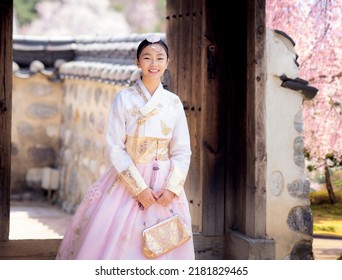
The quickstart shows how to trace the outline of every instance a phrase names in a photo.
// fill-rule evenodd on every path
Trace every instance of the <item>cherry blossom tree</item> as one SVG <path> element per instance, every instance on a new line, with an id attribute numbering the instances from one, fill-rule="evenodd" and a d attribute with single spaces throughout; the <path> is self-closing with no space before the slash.
<path id="1" fill-rule="evenodd" d="M 143 0 L 141 1 L 131 0 L 36 0 L 14 0 L 15 7 L 18 11 L 18 20 L 20 24 L 18 33 L 22 34 L 39 35 L 87 35 L 91 34 L 106 35 L 113 35 L 133 33 L 156 32 L 165 32 L 166 24 L 165 16 L 166 8 L 166 0 Z"/>
<path id="2" fill-rule="evenodd" d="M 36 4 L 35 8 L 38 14 L 38 18 L 30 23 L 21 27 L 20 32 L 21 34 L 38 35 L 49 35 L 53 36 L 60 35 L 119 35 L 126 34 L 131 32 L 130 28 L 123 14 L 112 9 L 110 9 L 110 0 L 99 0 L 95 1 L 91 0 L 64 0 L 62 1 L 40 1 Z"/>
<path id="3" fill-rule="evenodd" d="M 309 101 L 304 101 L 303 108 L 304 132 L 304 139 L 306 155 L 310 161 L 309 170 L 316 169 L 323 170 L 325 174 L 326 185 L 331 203 L 335 203 L 335 196 L 330 178 L 330 168 L 342 164 L 342 40 L 342 0 L 266 0 L 266 23 L 269 28 L 283 31 L 293 38 L 296 43 L 296 49 L 298 56 L 300 78 L 307 80 L 312 85 L 319 89 L 317 96 Z"/>

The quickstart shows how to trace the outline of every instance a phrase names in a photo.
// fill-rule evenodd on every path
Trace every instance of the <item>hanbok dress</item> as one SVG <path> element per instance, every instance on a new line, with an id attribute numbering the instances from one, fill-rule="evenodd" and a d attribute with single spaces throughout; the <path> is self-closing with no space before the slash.
<path id="1" fill-rule="evenodd" d="M 152 96 L 148 92 L 140 78 L 134 85 L 118 92 L 111 105 L 106 136 L 110 159 L 112 164 L 90 187 L 75 213 L 71 222 L 66 231 L 59 248 L 56 259 L 121 260 L 135 260 L 146 259 L 142 247 L 142 231 L 147 227 L 176 214 L 191 228 L 191 219 L 187 197 L 183 187 L 189 168 L 191 153 L 188 126 L 182 103 L 178 96 L 162 87 L 161 83 Z M 150 186 L 157 193 L 163 188 L 175 192 L 175 197 L 169 207 L 164 207 L 156 203 L 144 210 L 136 198 L 140 192 Z M 188 259 L 195 260 L 193 237 L 179 247 L 157 258 L 165 260 Z M 152 170 L 157 164 L 158 170 Z"/>

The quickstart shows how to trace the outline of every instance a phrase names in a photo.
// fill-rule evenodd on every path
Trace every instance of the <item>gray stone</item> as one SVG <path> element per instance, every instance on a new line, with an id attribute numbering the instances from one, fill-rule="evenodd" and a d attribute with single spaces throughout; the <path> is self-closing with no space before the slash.
<path id="1" fill-rule="evenodd" d="M 296 180 L 287 185 L 287 189 L 291 196 L 295 197 L 304 198 L 308 198 L 310 191 L 310 181 L 307 179 L 303 179 L 305 180 Z"/>
<path id="2" fill-rule="evenodd" d="M 297 166 L 304 168 L 305 166 L 304 149 L 304 141 L 302 136 L 301 136 L 294 138 L 294 147 L 293 145 L 294 151 L 294 161 Z"/>
<path id="3" fill-rule="evenodd" d="M 109 94 L 110 94 L 108 90 L 106 90 L 103 95 L 102 98 L 102 104 L 105 108 L 110 106 L 109 102 L 110 102 L 109 98 Z"/>
<path id="4" fill-rule="evenodd" d="M 86 112 L 83 112 L 82 119 L 82 123 L 83 129 L 86 129 L 88 124 L 88 117 Z"/>
<path id="5" fill-rule="evenodd" d="M 42 184 L 42 188 L 48 190 L 57 190 L 59 185 L 58 186 L 59 173 L 58 169 L 48 168 L 50 167 L 45 167 L 44 169 L 43 167 Z"/>
<path id="6" fill-rule="evenodd" d="M 28 107 L 26 112 L 28 116 L 35 118 L 43 119 L 50 118 L 56 115 L 58 111 L 58 109 L 56 105 L 51 104 L 35 103 L 37 104 L 33 104 Z"/>
<path id="7" fill-rule="evenodd" d="M 87 138 L 85 139 L 82 138 L 83 142 L 82 142 L 84 146 L 83 145 L 84 149 L 84 150 L 88 150 L 92 149 L 93 143 L 92 139 Z"/>
<path id="8" fill-rule="evenodd" d="M 311 235 L 313 234 L 313 218 L 311 210 L 309 206 L 299 206 L 291 209 L 287 219 L 287 223 L 291 229 L 297 232 L 298 232 Z"/>
<path id="9" fill-rule="evenodd" d="M 53 92 L 53 88 L 50 86 L 45 84 L 37 83 L 32 83 L 28 85 L 27 88 L 28 93 L 33 96 L 44 96 L 51 95 Z"/>
<path id="10" fill-rule="evenodd" d="M 97 160 L 93 159 L 94 160 L 90 160 L 89 164 L 89 168 L 92 173 L 96 174 L 96 173 L 98 170 L 98 164 Z"/>
<path id="11" fill-rule="evenodd" d="M 290 258 L 292 260 L 312 260 L 314 259 L 313 255 L 313 251 L 312 242 L 309 240 L 301 240 L 297 242 L 296 242 L 291 251 Z"/>
<path id="12" fill-rule="evenodd" d="M 101 88 L 96 88 L 95 93 L 95 103 L 98 105 L 100 101 L 102 93 Z"/>
<path id="13" fill-rule="evenodd" d="M 294 155 L 294 161 L 296 165 L 302 168 L 306 167 L 305 166 L 305 161 L 304 154 L 301 152 L 295 152 Z"/>
<path id="14" fill-rule="evenodd" d="M 304 150 L 304 140 L 302 136 L 298 136 L 300 137 L 296 137 L 294 141 L 294 150 L 299 152 L 303 152 Z"/>
<path id="15" fill-rule="evenodd" d="M 73 93 L 74 100 L 76 101 L 78 97 L 78 89 L 77 85 L 74 85 L 74 86 L 70 92 L 72 95 Z"/>
<path id="16" fill-rule="evenodd" d="M 70 163 L 71 159 L 72 161 L 73 154 L 71 149 L 65 149 L 64 153 L 63 154 L 63 163 L 67 164 Z"/>
<path id="17" fill-rule="evenodd" d="M 67 184 L 72 187 L 68 190 L 68 194 L 72 200 L 75 199 L 75 196 L 78 190 L 78 184 L 79 178 L 78 168 L 74 166 L 73 165 L 71 172 L 70 170 L 70 174 L 69 181 L 68 180 Z"/>
<path id="18" fill-rule="evenodd" d="M 55 136 L 55 138 L 59 137 L 60 129 L 60 127 L 61 126 L 53 124 L 55 125 L 47 125 L 46 128 L 46 135 L 47 135 L 52 138 L 54 138 Z"/>
<path id="19" fill-rule="evenodd" d="M 283 191 L 284 185 L 284 181 L 283 174 L 279 171 L 275 171 L 273 172 L 272 172 L 270 185 L 271 189 L 271 193 L 276 196 L 279 196 L 282 191 Z"/>
<path id="20" fill-rule="evenodd" d="M 27 153 L 29 158 L 35 163 L 41 163 L 39 164 L 48 163 L 54 163 L 55 161 L 55 152 L 53 148 L 49 147 L 40 147 L 35 146 L 28 148 Z"/>
<path id="21" fill-rule="evenodd" d="M 70 145 L 72 136 L 72 131 L 68 128 L 67 128 L 63 131 L 62 135 L 63 133 L 63 142 L 65 146 L 66 146 Z"/>
<path id="22" fill-rule="evenodd" d="M 31 168 L 27 171 L 26 176 L 26 185 L 32 187 L 37 188 L 41 186 L 42 179 L 43 175 L 43 169 L 41 168 Z"/>
<path id="23" fill-rule="evenodd" d="M 96 122 L 95 117 L 95 116 L 93 112 L 89 115 L 89 129 L 94 129 L 95 125 L 95 120 Z"/>
<path id="24" fill-rule="evenodd" d="M 72 104 L 70 104 L 67 109 L 66 116 L 67 120 L 70 121 L 73 119 L 73 109 Z"/>
<path id="25" fill-rule="evenodd" d="M 25 122 L 21 122 L 23 123 L 19 123 L 17 127 L 18 133 L 24 136 L 29 136 L 33 135 L 34 130 L 33 126 L 29 123 Z"/>
<path id="26" fill-rule="evenodd" d="M 294 122 L 294 126 L 297 132 L 302 133 L 303 131 L 303 120 L 302 111 L 299 111 L 295 116 Z"/>
<path id="27" fill-rule="evenodd" d="M 88 88 L 87 92 L 86 90 L 86 96 L 85 94 L 86 98 L 86 104 L 90 104 L 92 99 L 93 90 L 92 88 Z"/>
<path id="28" fill-rule="evenodd" d="M 73 208 L 74 210 L 74 205 L 70 202 L 69 202 L 65 204 L 64 207 L 64 211 L 69 214 L 73 214 L 74 213 Z"/>
<path id="29" fill-rule="evenodd" d="M 97 123 L 97 130 L 99 133 L 103 133 L 105 129 L 106 125 L 106 121 L 103 113 L 101 112 L 99 115 Z"/>

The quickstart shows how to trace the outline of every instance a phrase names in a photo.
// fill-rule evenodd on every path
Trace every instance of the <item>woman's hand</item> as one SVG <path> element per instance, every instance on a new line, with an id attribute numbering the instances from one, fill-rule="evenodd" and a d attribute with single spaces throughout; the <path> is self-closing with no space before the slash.
<path id="1" fill-rule="evenodd" d="M 157 203 L 158 203 L 163 206 L 166 207 L 170 206 L 175 195 L 173 192 L 169 191 L 170 190 L 162 189 L 158 194 L 159 198 L 157 199 Z"/>
<path id="2" fill-rule="evenodd" d="M 146 188 L 148 189 L 143 190 L 137 197 L 138 200 L 142 206 L 146 209 L 156 202 L 157 198 L 158 200 L 158 195 L 150 188 Z"/>

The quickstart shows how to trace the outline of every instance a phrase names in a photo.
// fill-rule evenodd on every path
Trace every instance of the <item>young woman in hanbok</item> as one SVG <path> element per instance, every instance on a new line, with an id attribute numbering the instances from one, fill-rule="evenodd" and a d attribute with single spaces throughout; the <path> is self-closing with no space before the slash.
<path id="1" fill-rule="evenodd" d="M 56 259 L 87 259 L 96 260 L 113 259 L 132 260 L 147 259 L 143 252 L 142 231 L 147 227 L 176 214 L 191 228 L 191 219 L 188 202 L 183 186 L 188 172 L 191 154 L 188 126 L 182 103 L 178 96 L 162 87 L 161 79 L 169 63 L 168 46 L 157 36 L 152 34 L 140 43 L 137 50 L 136 64 L 141 70 L 141 78 L 132 86 L 118 92 L 113 101 L 111 106 L 106 136 L 110 159 L 112 164 L 105 173 L 94 182 L 80 204 L 66 232 L 59 248 Z M 166 260 L 185 259 L 195 260 L 193 237 L 180 246 L 157 258 Z"/>

